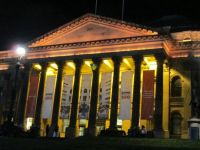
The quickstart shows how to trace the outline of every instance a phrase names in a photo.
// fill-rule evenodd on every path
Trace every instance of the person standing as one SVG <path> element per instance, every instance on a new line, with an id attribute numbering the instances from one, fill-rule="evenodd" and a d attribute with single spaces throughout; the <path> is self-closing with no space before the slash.
<path id="1" fill-rule="evenodd" d="M 46 137 L 48 137 L 49 131 L 49 124 L 47 124 L 46 127 Z"/>
<path id="2" fill-rule="evenodd" d="M 141 132 L 141 137 L 146 137 L 147 132 L 144 125 L 142 125 Z"/>

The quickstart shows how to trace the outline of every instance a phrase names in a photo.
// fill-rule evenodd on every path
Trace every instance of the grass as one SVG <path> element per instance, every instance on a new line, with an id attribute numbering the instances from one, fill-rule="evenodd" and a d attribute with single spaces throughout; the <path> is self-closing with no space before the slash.
<path id="1" fill-rule="evenodd" d="M 39 139 L 18 138 L 0 137 L 0 150 L 13 150 L 17 149 L 22 150 L 20 149 L 35 150 L 44 150 L 42 149 L 54 150 L 106 150 L 158 150 L 200 150 L 200 141 L 183 140 L 173 139 L 156 139 L 134 138 L 124 138 L 102 137 L 96 137 L 92 138 L 88 137 L 83 137 L 72 139 L 47 139 L 43 138 Z"/>

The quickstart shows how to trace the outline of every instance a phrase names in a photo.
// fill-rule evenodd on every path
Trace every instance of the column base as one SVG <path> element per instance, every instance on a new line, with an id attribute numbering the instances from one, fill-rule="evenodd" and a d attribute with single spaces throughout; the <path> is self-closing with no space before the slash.
<path id="1" fill-rule="evenodd" d="M 164 138 L 164 134 L 163 130 L 154 130 L 153 133 L 155 138 Z"/>
<path id="2" fill-rule="evenodd" d="M 49 129 L 49 132 L 47 133 L 46 134 L 47 137 L 53 137 L 53 135 L 55 127 L 54 125 L 51 125 Z"/>
<path id="3" fill-rule="evenodd" d="M 96 128 L 94 127 L 92 128 L 88 128 L 84 131 L 86 131 L 85 134 L 87 136 L 94 136 L 92 137 L 96 136 Z"/>
<path id="4" fill-rule="evenodd" d="M 121 130 L 120 130 L 109 128 L 110 129 L 103 130 L 101 131 L 100 136 L 106 136 L 115 137 L 119 137 L 126 136 L 126 135 L 125 131 Z"/>
<path id="5" fill-rule="evenodd" d="M 128 131 L 128 136 L 131 137 L 139 137 L 140 135 L 140 131 L 139 127 L 135 128 L 130 128 Z"/>
<path id="6" fill-rule="evenodd" d="M 65 134 L 65 138 L 75 138 L 76 134 L 76 128 L 74 127 L 70 127 L 66 128 Z"/>
<path id="7" fill-rule="evenodd" d="M 36 126 L 33 125 L 30 129 L 30 137 L 32 137 L 36 138 L 41 136 L 40 129 L 40 127 Z"/>
<path id="8" fill-rule="evenodd" d="M 170 130 L 164 130 L 163 133 L 163 138 L 167 138 L 165 139 L 170 138 L 169 131 Z"/>

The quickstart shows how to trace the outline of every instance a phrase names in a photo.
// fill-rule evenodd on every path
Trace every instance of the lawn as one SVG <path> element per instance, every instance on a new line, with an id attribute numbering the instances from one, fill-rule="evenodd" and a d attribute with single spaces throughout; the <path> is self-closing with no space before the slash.
<path id="1" fill-rule="evenodd" d="M 109 150 L 161 150 L 200 150 L 200 141 L 183 140 L 173 139 L 156 139 L 134 138 L 128 138 L 124 137 L 124 138 L 102 137 L 93 137 L 95 138 L 87 137 L 83 137 L 72 139 L 47 139 L 43 138 L 39 139 L 17 138 L 4 137 L 0 137 L 0 150 L 11 150 L 20 149 L 18 150 L 25 149 L 36 150 L 38 149 L 43 150 L 41 149 L 56 150 Z"/>

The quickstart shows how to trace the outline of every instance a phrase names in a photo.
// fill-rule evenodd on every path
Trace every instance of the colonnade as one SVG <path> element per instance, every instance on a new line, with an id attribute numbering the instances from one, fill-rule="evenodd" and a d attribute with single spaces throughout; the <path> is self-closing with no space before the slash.
<path id="1" fill-rule="evenodd" d="M 90 106 L 88 122 L 87 134 L 91 135 L 95 135 L 96 128 L 97 114 L 98 97 L 99 87 L 99 71 L 103 58 L 93 58 L 91 63 L 95 65 L 94 69 L 91 66 L 92 73 L 91 98 L 90 102 Z M 132 57 L 134 64 L 134 76 L 133 85 L 132 98 L 131 122 L 130 129 L 132 129 L 136 126 L 139 126 L 141 93 L 141 66 L 143 59 L 143 55 L 135 55 L 130 57 Z M 156 77 L 155 102 L 155 119 L 154 130 L 162 134 L 163 127 L 162 123 L 163 117 L 162 111 L 163 105 L 163 65 L 164 59 L 163 55 L 154 55 L 156 59 L 157 65 Z M 75 59 L 73 60 L 75 67 L 74 78 L 71 108 L 71 111 L 69 121 L 69 125 L 66 131 L 67 136 L 75 136 L 76 132 L 76 128 L 78 113 L 79 94 L 77 94 L 80 88 L 81 67 L 83 64 L 83 60 L 79 59 Z M 113 130 L 117 130 L 117 124 L 119 96 L 119 83 L 120 69 L 120 65 L 122 61 L 122 57 L 116 56 L 111 57 L 114 66 L 113 73 L 113 79 L 111 91 L 111 99 L 110 120 L 109 129 Z M 63 71 L 67 61 L 60 60 L 55 62 L 57 64 L 58 68 L 57 72 L 54 99 L 51 124 L 52 129 L 58 124 L 60 103 L 62 95 Z M 35 125 L 40 128 L 41 122 L 41 116 L 42 104 L 44 97 L 44 91 L 45 87 L 46 75 L 48 64 L 47 62 L 40 63 L 42 68 L 40 72 L 40 81 L 38 87 L 38 96 L 37 96 L 34 121 Z M 22 102 L 23 105 L 20 109 L 22 113 L 19 113 L 19 118 L 24 118 L 20 120 L 21 124 L 24 120 L 25 104 L 27 98 L 28 88 L 26 88 L 28 85 L 28 79 L 30 79 L 32 68 L 28 65 L 24 67 L 28 69 L 26 75 L 24 82 L 27 84 L 24 84 L 24 94 Z"/>

